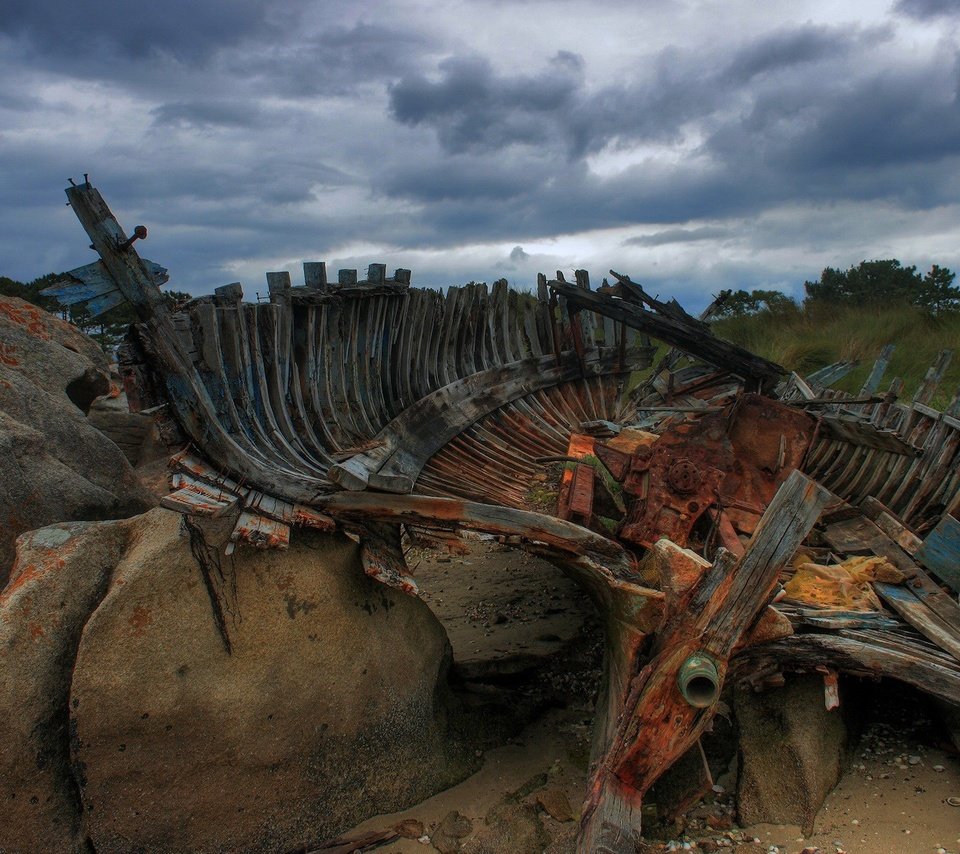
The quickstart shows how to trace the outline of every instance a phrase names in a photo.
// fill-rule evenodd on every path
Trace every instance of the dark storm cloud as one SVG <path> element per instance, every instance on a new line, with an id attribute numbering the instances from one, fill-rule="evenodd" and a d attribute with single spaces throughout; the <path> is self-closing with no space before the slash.
<path id="1" fill-rule="evenodd" d="M 162 3 L 125 4 L 110 0 L 88 0 L 64 3 L 57 0 L 4 0 L 0 5 L 0 33 L 28 44 L 32 52 L 60 55 L 64 60 L 95 59 L 101 62 L 113 56 L 128 60 L 142 60 L 162 55 L 184 63 L 196 63 L 254 33 L 265 39 L 275 37 L 286 16 L 278 6 L 253 0 L 166 0 Z"/>
<path id="2" fill-rule="evenodd" d="M 396 121 L 434 131 L 443 154 L 414 164 L 388 164 L 377 182 L 385 194 L 423 203 L 420 225 L 430 241 L 458 241 L 472 228 L 490 239 L 530 238 L 641 222 L 664 223 L 742 215 L 785 203 L 887 200 L 922 208 L 949 202 L 957 189 L 953 176 L 960 149 L 960 126 L 954 58 L 937 53 L 904 68 L 875 62 L 877 44 L 892 38 L 889 28 L 801 26 L 777 31 L 741 47 L 708 55 L 665 48 L 647 73 L 621 85 L 589 90 L 579 58 L 562 67 L 556 61 L 538 75 L 498 75 L 488 62 L 475 58 L 443 62 L 435 79 L 422 74 L 405 78 L 391 89 L 391 107 Z M 639 144 L 672 145 L 689 129 L 701 132 L 703 141 L 687 158 L 640 162 L 607 179 L 585 168 L 584 155 Z M 696 233 L 674 230 L 627 240 L 626 245 L 647 246 L 698 238 Z"/>
<path id="3" fill-rule="evenodd" d="M 434 203 L 453 200 L 471 200 L 477 202 L 491 200 L 501 202 L 529 196 L 557 177 L 558 166 L 549 160 L 517 156 L 510 160 L 486 154 L 475 156 L 458 155 L 437 160 L 433 158 L 391 165 L 376 178 L 375 183 L 379 191 L 385 195 L 413 200 L 422 203 Z"/>
<path id="4" fill-rule="evenodd" d="M 910 17 L 922 20 L 946 16 L 955 16 L 960 15 L 960 2 L 956 0 L 899 0 L 895 6 L 895 10 Z"/>
<path id="5" fill-rule="evenodd" d="M 667 47 L 659 52 L 650 71 L 627 76 L 625 82 L 592 90 L 586 85 L 585 63 L 580 56 L 567 52 L 558 53 L 539 74 L 498 75 L 485 57 L 452 57 L 438 64 L 436 76 L 417 73 L 405 76 L 390 89 L 391 113 L 399 123 L 433 128 L 444 151 L 451 154 L 496 151 L 516 145 L 558 148 L 574 159 L 598 151 L 613 141 L 677 142 L 685 124 L 706 119 L 750 92 L 745 89 L 755 77 L 776 72 L 798 73 L 798 67 L 843 60 L 853 51 L 890 37 L 890 30 L 806 25 L 798 28 L 779 30 L 732 51 L 726 56 Z"/>
<path id="6" fill-rule="evenodd" d="M 796 66 L 825 60 L 841 58 L 859 43 L 873 44 L 891 37 L 891 31 L 886 28 L 876 28 L 864 32 L 852 27 L 840 28 L 808 24 L 802 27 L 777 31 L 757 40 L 744 48 L 731 60 L 720 77 L 741 84 L 760 74 L 795 68 Z"/>
<path id="7" fill-rule="evenodd" d="M 397 121 L 411 126 L 426 125 L 436 129 L 441 144 L 447 153 L 498 150 L 516 143 L 535 145 L 547 143 L 555 128 L 555 116 L 570 109 L 583 80 L 583 59 L 574 53 L 560 52 L 551 59 L 547 68 L 536 75 L 501 76 L 495 73 L 490 62 L 482 57 L 457 57 L 444 60 L 439 66 L 439 79 L 433 80 L 421 74 L 408 75 L 390 88 L 391 112 Z"/>
<path id="8" fill-rule="evenodd" d="M 376 259 L 404 267 L 404 254 L 429 250 L 434 268 L 452 276 L 464 247 L 491 243 L 490 266 L 526 271 L 550 255 L 519 248 L 545 238 L 618 227 L 619 252 L 634 259 L 655 246 L 675 245 L 670 257 L 701 251 L 713 240 L 725 240 L 725 252 L 754 245 L 749 225 L 773 210 L 861 206 L 858 235 L 866 234 L 874 206 L 910 213 L 952 203 L 960 194 L 960 126 L 956 97 L 955 32 L 935 20 L 955 4 L 900 0 L 899 13 L 928 18 L 945 31 L 926 54 L 912 48 L 913 22 L 881 15 L 860 25 L 787 24 L 786 4 L 768 10 L 773 27 L 741 9 L 746 27 L 690 36 L 683 26 L 685 4 L 663 4 L 649 21 L 646 3 L 621 12 L 611 3 L 601 11 L 626 30 L 667 22 L 635 49 L 595 47 L 575 30 L 578 19 L 593 24 L 597 8 L 571 0 L 562 7 L 570 36 L 531 38 L 529 53 L 518 59 L 490 35 L 527 22 L 542 6 L 497 2 L 495 22 L 487 4 L 386 4 L 365 0 L 275 0 L 181 0 L 129 10 L 104 2 L 0 0 L 0 170 L 0 248 L 39 274 L 58 264 L 63 245 L 87 254 L 62 199 L 63 181 L 88 171 L 127 225 L 140 220 L 152 228 L 147 254 L 171 268 L 180 287 L 204 290 L 238 275 L 236 268 L 252 259 L 326 258 L 362 243 L 391 247 L 397 257 Z M 695 273 L 725 286 L 736 275 L 762 286 L 771 276 L 711 259 L 703 270 L 651 271 L 651 280 L 679 286 Z M 763 230 L 764 246 L 776 245 L 779 221 Z M 466 271 L 466 277 L 497 276 L 494 270 Z M 783 238 L 798 244 L 797 233 L 783 227 Z M 816 239 L 830 246 L 830 227 Z"/>
<path id="9" fill-rule="evenodd" d="M 241 56 L 228 55 L 223 58 L 225 68 L 232 74 L 251 79 L 263 90 L 295 97 L 304 97 L 323 94 L 346 95 L 371 82 L 385 83 L 412 72 L 441 48 L 439 42 L 428 34 L 410 28 L 361 22 L 349 27 L 334 25 L 326 27 L 318 34 L 297 40 L 291 44 L 265 45 Z"/>
<path id="10" fill-rule="evenodd" d="M 937 184 L 946 189 L 945 181 L 960 151 L 960 105 L 957 98 L 954 62 L 932 56 L 925 66 L 898 73 L 885 69 L 854 82 L 827 82 L 820 86 L 765 93 L 756 98 L 750 110 L 741 119 L 729 121 L 712 133 L 704 148 L 720 161 L 744 172 L 764 173 L 783 188 L 783 193 L 799 193 L 806 196 L 822 194 L 863 198 L 901 195 L 907 187 L 916 187 L 917 178 L 926 175 L 922 190 L 931 192 L 927 203 L 935 204 L 943 200 Z"/>

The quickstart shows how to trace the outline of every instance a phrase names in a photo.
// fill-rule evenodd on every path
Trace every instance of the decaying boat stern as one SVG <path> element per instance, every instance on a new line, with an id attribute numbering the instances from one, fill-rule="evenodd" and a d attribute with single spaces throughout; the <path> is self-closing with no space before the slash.
<path id="1" fill-rule="evenodd" d="M 960 703 L 960 396 L 942 413 L 929 405 L 951 355 L 943 352 L 912 399 L 905 403 L 901 384 L 879 392 L 889 352 L 885 350 L 860 392 L 849 396 L 829 389 L 852 366 L 839 363 L 805 379 L 711 334 L 706 313 L 695 319 L 674 302 L 657 301 L 624 274 L 594 291 L 584 270 L 572 282 L 540 276 L 536 294 L 513 291 L 505 281 L 436 291 L 412 287 L 410 271 L 371 264 L 364 280 L 350 269 L 329 280 L 324 263 L 304 263 L 304 286 L 293 287 L 288 273 L 267 273 L 269 302 L 244 302 L 240 284 L 229 284 L 174 311 L 160 294 L 166 271 L 136 253 L 141 226 L 129 238 L 90 183 L 68 187 L 67 197 L 102 260 L 78 269 L 49 292 L 97 312 L 127 300 L 140 318 L 121 349 L 121 370 L 132 407 L 156 414 L 169 445 L 180 449 L 171 460 L 173 490 L 162 504 L 185 514 L 214 515 L 240 510 L 231 541 L 282 549 L 298 525 L 357 535 L 367 575 L 414 595 L 418 590 L 401 548 L 402 525 L 436 532 L 479 531 L 551 559 L 581 583 L 597 603 L 606 622 L 606 675 L 596 719 L 590 783 L 582 815 L 580 851 L 631 853 L 639 836 L 642 797 L 655 780 L 697 742 L 715 714 L 722 689 L 732 678 L 761 688 L 782 682 L 784 671 L 821 671 L 828 703 L 835 702 L 836 672 L 899 678 L 951 703 Z"/>

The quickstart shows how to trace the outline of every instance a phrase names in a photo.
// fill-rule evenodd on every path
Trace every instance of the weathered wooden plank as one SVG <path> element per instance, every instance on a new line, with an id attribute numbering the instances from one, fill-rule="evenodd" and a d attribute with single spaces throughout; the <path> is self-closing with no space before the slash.
<path id="1" fill-rule="evenodd" d="M 737 679 L 767 669 L 804 671 L 826 666 L 856 675 L 893 678 L 911 685 L 927 693 L 955 704 L 960 704 L 960 664 L 945 654 L 934 655 L 917 642 L 890 643 L 882 641 L 876 632 L 853 630 L 840 635 L 815 632 L 796 635 L 740 653 L 733 663 Z"/>
<path id="2" fill-rule="evenodd" d="M 100 254 L 104 267 L 141 319 L 148 320 L 166 312 L 161 293 L 148 267 L 133 249 L 132 245 L 97 190 L 87 182 L 81 185 L 67 188 L 66 193 L 69 203 L 92 241 L 94 249 Z"/>
<path id="3" fill-rule="evenodd" d="M 866 397 L 874 394 L 878 388 L 895 350 L 895 344 L 887 344 L 882 349 L 869 374 L 861 388 L 859 394 L 860 397 Z"/>
<path id="4" fill-rule="evenodd" d="M 933 363 L 926 373 L 924 378 L 913 399 L 913 404 L 929 404 L 933 398 L 940 383 L 953 357 L 953 350 L 945 349 L 938 352 Z"/>
<path id="5" fill-rule="evenodd" d="M 852 444 L 888 451 L 906 456 L 915 457 L 921 454 L 921 450 L 903 439 L 900 435 L 892 431 L 877 429 L 865 421 L 845 416 L 825 413 L 821 417 L 821 433 L 824 438 L 832 438 Z"/>
<path id="6" fill-rule="evenodd" d="M 567 352 L 559 362 L 552 356 L 536 357 L 482 371 L 463 378 L 420 399 L 387 425 L 375 438 L 381 444 L 375 449 L 330 468 L 328 477 L 348 490 L 365 488 L 373 471 L 396 480 L 390 481 L 398 491 L 409 492 L 427 460 L 455 436 L 483 417 L 506 404 L 540 389 L 575 379 L 582 371 L 574 353 Z M 616 355 L 594 351 L 585 362 L 590 374 L 618 373 L 651 364 L 650 352 L 631 352 L 627 367 L 621 366 Z"/>
<path id="7" fill-rule="evenodd" d="M 806 381 L 811 388 L 822 390 L 826 388 L 846 376 L 859 365 L 859 360 L 854 360 L 850 361 L 844 360 L 832 364 L 818 370 L 806 377 Z"/>
<path id="8" fill-rule="evenodd" d="M 921 544 L 915 553 L 915 558 L 946 583 L 955 591 L 960 592 L 960 521 L 948 514 L 944 516 Z"/>
<path id="9" fill-rule="evenodd" d="M 375 521 L 410 524 L 451 530 L 461 528 L 495 534 L 522 538 L 526 548 L 536 545 L 540 549 L 573 558 L 581 558 L 605 579 L 637 582 L 636 558 L 618 543 L 581 526 L 539 513 L 467 501 L 423 496 L 365 492 L 341 492 L 319 498 L 315 504 L 331 517 L 362 522 Z"/>
<path id="10" fill-rule="evenodd" d="M 325 290 L 327 287 L 327 279 L 326 262 L 303 262 L 304 282 L 306 288 L 314 290 Z"/>
<path id="11" fill-rule="evenodd" d="M 285 548 L 289 547 L 290 529 L 288 525 L 246 509 L 241 512 L 233 531 L 230 536 L 231 543 L 245 542 L 257 548 Z M 229 546 L 228 553 L 234 551 Z"/>
<path id="12" fill-rule="evenodd" d="M 873 587 L 883 600 L 919 632 L 960 662 L 960 626 L 951 626 L 931 610 L 908 588 L 881 583 L 874 583 Z"/>
<path id="13" fill-rule="evenodd" d="M 361 560 L 366 575 L 379 582 L 413 596 L 418 595 L 419 589 L 407 566 L 401 544 L 400 525 L 371 522 L 358 527 L 360 532 Z"/>

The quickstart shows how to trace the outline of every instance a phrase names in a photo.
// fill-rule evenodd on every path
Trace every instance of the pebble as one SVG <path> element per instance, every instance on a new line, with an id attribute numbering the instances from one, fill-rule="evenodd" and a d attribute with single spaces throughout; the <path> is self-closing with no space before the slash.
<path id="1" fill-rule="evenodd" d="M 918 765 L 921 761 L 921 757 L 915 755 L 911 755 L 908 759 L 908 763 L 911 765 Z"/>
<path id="2" fill-rule="evenodd" d="M 933 766 L 933 771 L 938 773 L 943 772 L 946 768 L 942 765 L 938 764 Z"/>

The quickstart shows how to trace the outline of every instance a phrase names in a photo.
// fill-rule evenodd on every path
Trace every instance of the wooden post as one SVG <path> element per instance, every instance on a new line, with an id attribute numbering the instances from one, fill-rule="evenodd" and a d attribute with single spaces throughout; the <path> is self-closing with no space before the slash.
<path id="1" fill-rule="evenodd" d="M 712 566 L 663 539 L 653 549 L 666 599 L 663 621 L 647 664 L 639 668 L 635 652 L 625 667 L 620 653 L 608 651 L 608 660 L 618 660 L 617 672 L 635 673 L 627 686 L 608 685 L 610 695 L 621 691 L 620 703 L 608 701 L 605 718 L 598 725 L 611 733 L 604 754 L 595 761 L 582 820 L 578 852 L 585 854 L 632 854 L 639 838 L 642 797 L 656 779 L 693 745 L 711 720 L 732 653 L 757 620 L 773 596 L 779 573 L 814 525 L 831 494 L 796 470 L 784 483 L 765 512 L 743 557 L 737 563 L 729 553 L 722 550 Z"/>
<path id="2" fill-rule="evenodd" d="M 81 185 L 68 187 L 66 193 L 69 203 L 92 242 L 92 247 L 99 253 L 105 267 L 123 295 L 130 302 L 140 320 L 149 320 L 158 317 L 166 317 L 169 313 L 160 291 L 144 262 L 133 248 L 125 233 L 97 190 L 87 182 Z"/>

